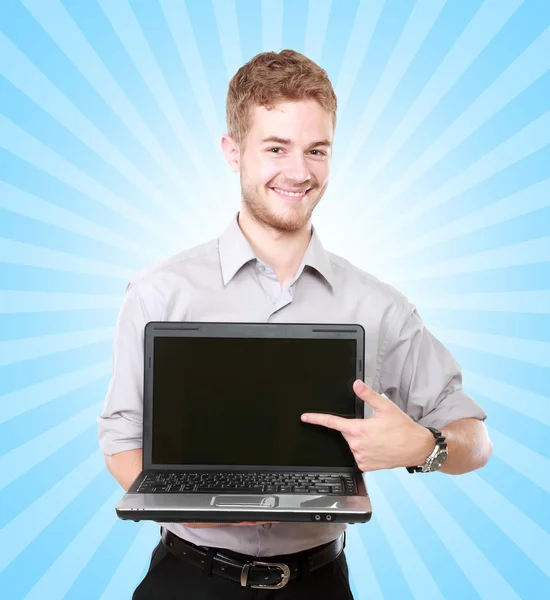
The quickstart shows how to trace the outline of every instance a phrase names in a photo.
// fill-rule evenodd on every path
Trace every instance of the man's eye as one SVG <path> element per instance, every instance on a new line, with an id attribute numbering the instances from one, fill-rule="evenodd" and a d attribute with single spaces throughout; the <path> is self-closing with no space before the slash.
<path id="1" fill-rule="evenodd" d="M 326 154 L 325 152 L 315 149 L 310 152 L 315 152 L 320 153 L 317 155 L 325 156 Z"/>
<path id="2" fill-rule="evenodd" d="M 273 147 L 275 148 L 271 148 L 270 147 L 269 152 L 272 152 L 274 150 L 282 150 L 282 148 L 278 147 Z"/>

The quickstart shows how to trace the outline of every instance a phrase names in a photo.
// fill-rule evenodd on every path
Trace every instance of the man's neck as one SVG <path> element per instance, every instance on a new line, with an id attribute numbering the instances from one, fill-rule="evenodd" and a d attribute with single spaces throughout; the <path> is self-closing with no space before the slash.
<path id="1" fill-rule="evenodd" d="M 282 286 L 295 276 L 310 241 L 312 232 L 311 223 L 306 224 L 303 228 L 292 232 L 281 231 L 262 225 L 241 209 L 238 220 L 241 230 L 258 258 L 274 270 Z"/>

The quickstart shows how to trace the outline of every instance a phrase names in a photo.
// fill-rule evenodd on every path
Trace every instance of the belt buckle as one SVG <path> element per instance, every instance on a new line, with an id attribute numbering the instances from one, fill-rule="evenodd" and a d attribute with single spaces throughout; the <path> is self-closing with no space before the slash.
<path id="1" fill-rule="evenodd" d="M 263 584 L 255 585 L 248 585 L 252 588 L 273 589 L 279 589 L 284 587 L 290 579 L 290 568 L 285 563 L 272 563 L 266 562 L 254 561 L 251 563 L 245 563 L 242 568 L 240 582 L 242 587 L 246 587 L 248 584 L 248 575 L 250 566 L 256 566 L 275 567 L 281 569 L 282 573 L 282 579 L 278 584 L 272 585 Z"/>

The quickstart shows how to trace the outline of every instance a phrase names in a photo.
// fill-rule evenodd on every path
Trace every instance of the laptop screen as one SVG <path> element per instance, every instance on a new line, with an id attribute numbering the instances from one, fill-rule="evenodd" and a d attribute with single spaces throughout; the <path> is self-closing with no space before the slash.
<path id="1" fill-rule="evenodd" d="M 218 338 L 188 337 L 155 337 L 154 346 L 152 430 L 152 463 L 159 465 L 228 465 L 348 467 L 356 466 L 343 434 L 330 429 L 301 422 L 300 415 L 305 412 L 323 412 L 354 418 L 356 400 L 352 385 L 356 377 L 356 341 L 348 339 Z"/>

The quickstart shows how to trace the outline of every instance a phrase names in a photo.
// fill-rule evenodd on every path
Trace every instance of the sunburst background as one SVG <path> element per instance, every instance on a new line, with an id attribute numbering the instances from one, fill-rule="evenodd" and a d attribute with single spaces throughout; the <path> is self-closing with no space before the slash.
<path id="1" fill-rule="evenodd" d="M 218 235 L 238 208 L 239 183 L 223 162 L 218 140 L 225 131 L 225 97 L 229 79 L 242 64 L 260 51 L 294 48 L 326 68 L 340 100 L 332 181 L 314 220 L 326 246 L 406 293 L 428 325 L 462 364 L 465 389 L 483 405 L 495 450 L 488 466 L 464 476 L 413 476 L 401 471 L 378 472 L 368 477 L 376 517 L 368 524 L 349 527 L 347 554 L 356 599 L 550 599 L 550 128 L 550 2 L 544 0 L 245 1 L 241 0 L 2 0 L 0 4 L 0 314 L 1 355 L 0 456 L 0 594 L 4 599 L 127 599 L 143 576 L 159 534 L 156 524 L 119 522 L 113 508 L 122 491 L 105 469 L 97 444 L 97 420 L 110 377 L 113 329 L 127 279 L 136 271 L 164 257 Z"/>

